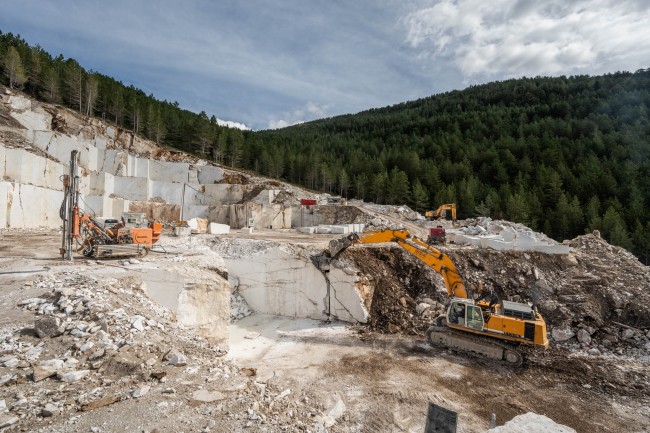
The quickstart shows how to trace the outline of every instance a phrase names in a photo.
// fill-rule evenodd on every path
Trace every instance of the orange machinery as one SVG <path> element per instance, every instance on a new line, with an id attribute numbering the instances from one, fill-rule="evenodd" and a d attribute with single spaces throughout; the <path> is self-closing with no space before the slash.
<path id="1" fill-rule="evenodd" d="M 60 251 L 62 257 L 72 261 L 72 252 L 79 252 L 88 257 L 93 257 L 118 255 L 144 255 L 158 240 L 162 232 L 162 223 L 145 221 L 144 214 L 127 214 L 129 215 L 141 215 L 141 218 L 129 219 L 112 229 L 106 227 L 91 216 L 83 212 L 79 206 L 79 176 L 75 175 L 78 167 L 76 162 L 78 151 L 71 151 L 70 174 L 63 176 L 64 198 L 60 210 L 60 216 L 63 221 L 63 231 L 62 244 Z"/>

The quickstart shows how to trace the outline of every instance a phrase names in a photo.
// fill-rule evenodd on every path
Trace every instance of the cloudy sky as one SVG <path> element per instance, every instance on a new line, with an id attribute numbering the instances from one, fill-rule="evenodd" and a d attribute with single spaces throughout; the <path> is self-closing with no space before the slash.
<path id="1" fill-rule="evenodd" d="M 83 67 L 104 73 L 162 99 L 179 102 L 182 107 L 246 125 L 254 129 L 276 128 L 309 120 L 389 105 L 475 84 L 516 77 L 546 75 L 597 74 L 650 67 L 650 8 L 647 0 L 340 0 L 151 0 L 1 0 L 0 5 L 0 31 L 20 34 L 29 44 L 38 44 L 54 55 L 76 58 Z"/>

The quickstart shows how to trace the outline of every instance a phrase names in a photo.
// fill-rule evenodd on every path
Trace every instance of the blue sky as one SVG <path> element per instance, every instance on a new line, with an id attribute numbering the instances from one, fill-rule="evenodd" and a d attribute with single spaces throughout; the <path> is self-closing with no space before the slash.
<path id="1" fill-rule="evenodd" d="M 305 121 L 389 105 L 475 84 L 521 76 L 595 74 L 650 67 L 650 11 L 647 0 L 456 0 L 335 0 L 319 1 L 297 0 L 159 0 L 153 1 L 38 0 L 3 0 L 0 4 L 0 31 L 19 34 L 31 44 L 39 44 L 52 54 L 75 58 L 87 69 L 95 70 L 154 94 L 157 98 L 180 102 L 181 107 L 260 129 L 281 127 Z"/>

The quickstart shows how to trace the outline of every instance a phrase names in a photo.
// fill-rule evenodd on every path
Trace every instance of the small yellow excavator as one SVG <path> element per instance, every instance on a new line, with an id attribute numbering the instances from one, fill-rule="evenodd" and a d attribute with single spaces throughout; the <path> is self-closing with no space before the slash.
<path id="1" fill-rule="evenodd" d="M 449 211 L 451 212 L 451 217 L 452 221 L 456 221 L 456 206 L 455 202 L 450 204 L 442 204 L 437 210 L 433 211 L 429 211 L 425 212 L 425 217 L 429 220 L 433 220 L 441 218 L 445 218 L 447 216 L 446 212 Z"/>
<path id="2" fill-rule="evenodd" d="M 427 330 L 427 337 L 433 344 L 506 362 L 511 365 L 521 365 L 523 361 L 523 353 L 516 347 L 520 345 L 547 348 L 549 344 L 546 329 L 546 323 L 535 307 L 523 303 L 501 300 L 493 293 L 475 293 L 465 286 L 459 272 L 450 257 L 416 237 L 412 237 L 407 230 L 381 230 L 364 232 L 362 235 L 352 234 L 340 239 L 331 241 L 329 245 L 330 256 L 335 257 L 346 248 L 354 244 L 368 244 L 394 242 L 442 275 L 451 301 L 446 314 L 436 319 L 434 325 Z"/>

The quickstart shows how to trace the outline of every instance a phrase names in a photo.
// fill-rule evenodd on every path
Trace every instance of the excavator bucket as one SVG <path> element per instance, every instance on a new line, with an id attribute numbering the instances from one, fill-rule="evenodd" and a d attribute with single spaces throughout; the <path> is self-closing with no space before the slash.
<path id="1" fill-rule="evenodd" d="M 329 249 L 330 257 L 335 257 L 342 251 L 347 248 L 356 241 L 359 237 L 355 234 L 351 234 L 342 238 L 331 240 L 329 244 Z"/>

